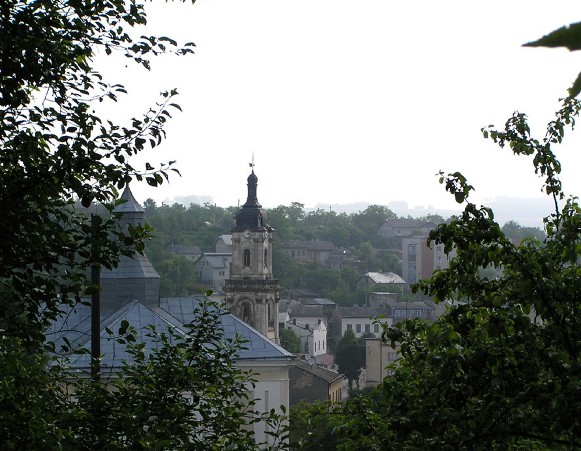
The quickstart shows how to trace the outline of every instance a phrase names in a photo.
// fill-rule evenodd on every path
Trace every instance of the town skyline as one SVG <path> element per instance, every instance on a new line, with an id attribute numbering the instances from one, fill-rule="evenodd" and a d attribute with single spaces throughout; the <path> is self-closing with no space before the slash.
<path id="1" fill-rule="evenodd" d="M 140 183 L 131 188 L 140 199 L 152 198 L 160 203 L 191 195 L 211 197 L 211 202 L 224 207 L 238 205 L 253 154 L 259 179 L 259 200 L 267 208 L 299 202 L 310 208 L 363 202 L 388 206 L 393 202 L 407 202 L 410 208 L 423 207 L 437 211 L 459 210 L 457 204 L 438 182 L 438 171 L 463 173 L 475 190 L 470 200 L 479 205 L 512 205 L 515 220 L 524 225 L 540 225 L 542 217 L 551 213 L 550 203 L 529 159 L 515 156 L 482 137 L 481 128 L 492 123 L 499 129 L 515 110 L 529 114 L 533 135 L 542 140 L 544 130 L 581 66 L 580 56 L 562 49 L 525 48 L 521 45 L 575 20 L 578 3 L 562 0 L 549 4 L 539 1 L 489 2 L 485 8 L 453 0 L 437 5 L 427 2 L 394 5 L 375 0 L 366 1 L 356 7 L 345 1 L 290 4 L 285 2 L 254 1 L 243 5 L 232 0 L 210 1 L 199 0 L 195 3 L 149 3 L 149 31 L 196 43 L 194 56 L 156 60 L 148 74 L 103 58 L 98 66 L 110 80 L 124 83 L 130 94 L 118 100 L 113 117 L 123 121 L 146 110 L 161 90 L 177 88 L 183 113 L 176 112 L 167 125 L 167 138 L 156 151 L 137 156 L 137 164 L 175 160 L 182 177 L 174 176 L 157 190 Z M 581 141 L 576 133 L 568 133 L 563 144 L 556 150 L 563 167 L 563 191 L 573 195 L 581 192 L 581 180 L 575 175 L 581 156 L 575 150 Z M 543 210 L 531 220 L 530 211 Z"/>

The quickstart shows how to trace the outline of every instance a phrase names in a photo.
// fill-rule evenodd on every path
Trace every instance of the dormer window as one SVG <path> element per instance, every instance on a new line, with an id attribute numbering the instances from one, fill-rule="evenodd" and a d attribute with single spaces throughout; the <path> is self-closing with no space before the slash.
<path id="1" fill-rule="evenodd" d="M 246 267 L 250 267 L 250 251 L 249 249 L 245 249 L 244 251 L 243 258 L 243 266 Z"/>

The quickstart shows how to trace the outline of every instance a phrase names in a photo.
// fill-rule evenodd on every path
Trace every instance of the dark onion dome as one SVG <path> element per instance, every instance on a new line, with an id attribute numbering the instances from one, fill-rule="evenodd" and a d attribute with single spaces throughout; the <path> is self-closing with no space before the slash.
<path id="1" fill-rule="evenodd" d="M 245 230 L 254 231 L 266 231 L 271 232 L 275 230 L 269 225 L 269 215 L 262 207 L 258 201 L 257 196 L 257 189 L 258 179 L 253 169 L 247 180 L 248 184 L 248 195 L 247 200 L 235 217 L 235 227 L 230 231 L 235 232 L 241 232 Z"/>

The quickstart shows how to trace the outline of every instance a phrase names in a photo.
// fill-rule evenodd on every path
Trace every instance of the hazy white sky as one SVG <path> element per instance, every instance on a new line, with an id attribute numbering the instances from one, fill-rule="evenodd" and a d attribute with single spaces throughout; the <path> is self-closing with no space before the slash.
<path id="1" fill-rule="evenodd" d="M 115 109 L 119 118 L 136 116 L 156 99 L 160 90 L 177 88 L 183 113 L 175 115 L 167 128 L 168 138 L 155 152 L 146 152 L 138 161 L 176 160 L 182 174 L 156 190 L 140 184 L 131 187 L 140 201 L 150 197 L 160 202 L 187 195 L 208 196 L 221 207 L 244 203 L 250 161 L 254 152 L 259 200 L 266 208 L 298 201 L 308 207 L 363 202 L 386 205 L 394 201 L 406 201 L 410 207 L 458 208 L 434 176 L 440 169 L 446 172 L 461 171 L 476 189 L 473 201 L 490 204 L 500 197 L 528 198 L 517 203 L 526 210 L 542 204 L 541 181 L 534 175 L 532 163 L 483 139 L 480 130 L 486 124 L 502 125 L 515 109 L 529 114 L 535 134 L 540 138 L 581 66 L 581 54 L 560 49 L 533 49 L 520 46 L 561 26 L 581 20 L 579 1 L 495 0 L 484 1 L 446 0 L 441 1 L 339 0 L 198 0 L 194 5 L 153 0 L 147 33 L 157 33 L 196 43 L 195 56 L 155 59 L 151 73 L 106 63 L 111 80 L 124 82 L 131 95 Z M 574 132 L 559 149 L 565 190 L 569 194 L 581 193 L 579 132 Z"/>

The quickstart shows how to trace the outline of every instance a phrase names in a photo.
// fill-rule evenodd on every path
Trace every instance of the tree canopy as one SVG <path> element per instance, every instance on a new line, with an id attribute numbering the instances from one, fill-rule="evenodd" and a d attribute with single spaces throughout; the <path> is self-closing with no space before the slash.
<path id="1" fill-rule="evenodd" d="M 440 174 L 440 182 L 464 209 L 462 214 L 430 232 L 428 240 L 457 251 L 448 268 L 436 271 L 431 279 L 419 282 L 414 288 L 450 306 L 433 324 L 419 320 L 407 320 L 383 331 L 383 339 L 399 350 L 401 358 L 390 366 L 390 373 L 370 395 L 356 396 L 341 406 L 317 405 L 292 414 L 303 429 L 307 421 L 323 428 L 311 437 L 296 431 L 297 445 L 305 450 L 324 439 L 340 450 L 368 449 L 425 449 L 514 450 L 581 449 L 581 400 L 580 396 L 581 376 L 580 296 L 581 212 L 577 197 L 567 195 L 559 177 L 561 166 L 555 154 L 555 147 L 563 141 L 566 131 L 573 128 L 581 110 L 581 103 L 573 97 L 579 93 L 579 79 L 547 128 L 545 136 L 539 139 L 532 137 L 526 115 L 516 111 L 501 130 L 489 125 L 482 129 L 484 137 L 518 155 L 531 156 L 535 172 L 543 179 L 543 191 L 553 200 L 554 210 L 544 221 L 546 235 L 512 239 L 508 236 L 520 228 L 510 222 L 503 227 L 496 223 L 492 209 L 471 203 L 472 187 L 461 173 Z M 574 23 L 530 45 L 566 45 L 573 50 L 581 48 L 580 25 Z M 487 276 L 491 267 L 495 277 Z"/>
<path id="2" fill-rule="evenodd" d="M 132 38 L 129 29 L 146 24 L 144 6 L 134 1 L 110 0 L 95 2 L 42 0 L 33 2 L 10 0 L 0 4 L 0 108 L 0 207 L 3 213 L 0 222 L 3 238 L 0 243 L 0 289 L 3 299 L 0 311 L 1 326 L 7 333 L 41 339 L 42 328 L 58 314 L 60 305 L 77 302 L 88 286 L 85 275 L 91 263 L 110 268 L 115 265 L 120 255 L 142 250 L 145 230 L 139 227 L 126 231 L 118 229 L 112 213 L 119 190 L 133 179 L 144 180 L 154 186 L 163 182 L 172 168 L 172 162 L 156 168 L 147 163 L 141 168 L 133 167 L 129 158 L 147 148 L 159 145 L 164 137 L 164 125 L 172 109 L 180 109 L 173 101 L 175 91 L 162 92 L 158 103 L 140 116 L 129 119 L 127 125 L 116 124 L 95 113 L 95 104 L 113 102 L 126 91 L 123 86 L 104 79 L 92 64 L 97 53 L 122 55 L 145 68 L 150 66 L 149 56 L 170 52 L 180 55 L 192 53 L 191 44 L 181 46 L 168 37 L 144 36 L 138 39 Z M 110 213 L 90 224 L 86 213 L 79 210 L 79 206 L 88 207 L 94 203 L 105 205 Z"/>
<path id="3" fill-rule="evenodd" d="M 157 147 L 165 137 L 164 126 L 173 111 L 178 110 L 173 89 L 160 94 L 157 104 L 120 124 L 106 118 L 96 105 L 113 103 L 126 91 L 123 86 L 104 79 L 94 66 L 95 56 L 117 54 L 149 70 L 151 57 L 164 53 L 191 54 L 193 44 L 180 45 L 168 36 L 135 36 L 134 30 L 147 22 L 144 5 L 136 0 L 81 1 L 77 0 L 1 1 L 0 7 L 0 198 L 2 239 L 0 243 L 0 449 L 250 449 L 257 448 L 250 425 L 257 420 L 247 391 L 253 376 L 235 368 L 235 355 L 243 344 L 239 341 L 225 342 L 219 323 L 220 310 L 204 307 L 193 324 L 184 325 L 187 335 L 170 330 L 166 335 L 152 328 L 142 329 L 157 345 L 150 353 L 136 338 L 136 330 L 126 323 L 110 339 L 125 343 L 128 357 L 114 382 L 91 380 L 67 369 L 65 356 L 45 337 L 46 327 L 61 314 L 84 302 L 83 298 L 98 289 L 86 276 L 93 267 L 114 268 L 122 257 L 142 252 L 150 230 L 143 225 L 126 228 L 117 221 L 118 192 L 134 180 L 158 186 L 175 170 L 171 161 L 156 168 L 146 162 L 143 167 L 134 166 L 130 159 L 144 149 Z M 283 436 L 277 428 L 278 416 L 269 413 L 263 418 L 277 440 Z M 179 261 L 171 260 L 172 272 L 183 268 Z M 190 279 L 189 266 L 182 276 Z"/>

